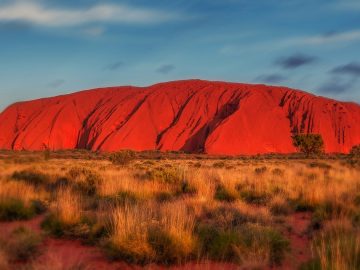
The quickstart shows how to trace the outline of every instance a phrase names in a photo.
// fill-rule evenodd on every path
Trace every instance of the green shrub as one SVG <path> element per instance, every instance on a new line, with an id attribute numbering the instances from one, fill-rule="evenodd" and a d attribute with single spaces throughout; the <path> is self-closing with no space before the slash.
<path id="1" fill-rule="evenodd" d="M 87 195 L 92 196 L 96 194 L 97 192 L 97 188 L 99 185 L 103 180 L 99 174 L 93 171 L 86 168 L 80 167 L 74 167 L 70 169 L 68 173 L 68 177 L 73 180 L 73 183 L 74 187 L 84 194 Z M 65 181 L 65 179 L 63 179 L 64 184 L 70 182 L 72 181 Z"/>
<path id="2" fill-rule="evenodd" d="M 86 217 L 82 217 L 81 222 L 74 224 L 65 224 L 60 220 L 53 214 L 48 214 L 41 224 L 42 229 L 48 232 L 52 235 L 56 237 L 66 237 L 84 240 L 84 241 L 88 243 L 92 243 L 96 241 L 98 237 L 99 237 L 105 234 L 105 230 L 103 227 L 99 227 L 95 222 L 95 221 L 90 219 Z"/>
<path id="3" fill-rule="evenodd" d="M 20 180 L 25 181 L 28 183 L 36 186 L 45 184 L 49 182 L 49 176 L 40 172 L 36 171 L 37 170 L 27 169 L 29 170 L 16 171 L 12 174 L 12 178 L 16 180 Z"/>
<path id="4" fill-rule="evenodd" d="M 168 233 L 158 228 L 154 228 L 149 231 L 148 240 L 149 244 L 155 252 L 156 256 L 155 260 L 159 263 L 168 265 L 169 264 L 180 263 L 185 261 L 191 257 L 193 252 L 194 246 L 192 240 L 188 243 L 182 239 L 182 241 L 179 241 L 173 237 Z"/>
<path id="5" fill-rule="evenodd" d="M 266 226 L 247 224 L 239 226 L 236 226 L 231 229 L 222 229 L 216 226 L 206 225 L 200 225 L 197 231 L 201 243 L 200 246 L 201 252 L 206 256 L 214 260 L 221 260 L 232 261 L 237 263 L 241 263 L 246 259 L 248 254 L 254 252 L 258 253 L 259 249 L 263 251 L 263 259 L 267 258 L 266 254 L 270 254 L 268 264 L 271 266 L 276 265 L 280 265 L 289 246 L 289 243 L 278 231 Z"/>
<path id="6" fill-rule="evenodd" d="M 172 193 L 165 191 L 164 192 L 160 192 L 155 195 L 155 198 L 157 202 L 161 203 L 171 201 L 174 199 L 174 195 Z"/>
<path id="7" fill-rule="evenodd" d="M 126 165 L 128 164 L 136 158 L 136 155 L 134 151 L 130 150 L 123 150 L 123 151 L 112 153 L 109 158 L 112 163 L 118 165 Z"/>
<path id="8" fill-rule="evenodd" d="M 307 155 L 308 156 L 314 154 L 319 155 L 317 154 L 322 154 L 324 151 L 324 142 L 322 136 L 319 134 L 299 134 L 292 136 L 293 144 L 299 151 Z"/>
<path id="9" fill-rule="evenodd" d="M 213 163 L 213 167 L 216 168 L 224 168 L 226 164 L 224 163 L 226 162 L 220 161 Z"/>
<path id="10" fill-rule="evenodd" d="M 315 207 L 314 205 L 309 202 L 308 202 L 301 198 L 296 198 L 298 199 L 293 199 L 289 201 L 290 206 L 297 212 L 301 212 L 314 211 Z"/>
<path id="11" fill-rule="evenodd" d="M 255 168 L 254 172 L 259 175 L 262 174 L 263 174 L 267 171 L 267 167 L 265 166 L 261 167 Z"/>
<path id="12" fill-rule="evenodd" d="M 32 218 L 37 212 L 36 211 L 36 205 L 35 207 L 33 203 L 30 207 L 25 206 L 24 202 L 18 199 L 17 199 L 7 198 L 9 199 L 4 199 L 0 201 L 0 221 L 24 220 Z"/>
<path id="13" fill-rule="evenodd" d="M 270 206 L 270 210 L 271 214 L 276 215 L 288 215 L 291 211 L 289 204 L 285 201 L 283 202 L 273 202 Z"/>
<path id="14" fill-rule="evenodd" d="M 184 179 L 184 174 L 181 170 L 177 168 L 167 167 L 159 167 L 161 168 L 156 168 L 147 172 L 147 178 L 169 184 L 177 184 L 181 183 Z"/>
<path id="15" fill-rule="evenodd" d="M 236 193 L 230 191 L 223 186 L 221 185 L 219 185 L 216 189 L 216 191 L 214 197 L 217 200 L 221 201 L 232 202 L 236 200 L 238 196 Z"/>
<path id="16" fill-rule="evenodd" d="M 198 228 L 198 235 L 200 242 L 200 246 L 202 254 L 211 259 L 220 261 L 224 260 L 231 261 L 239 263 L 241 262 L 236 251 L 234 247 L 240 243 L 240 237 L 238 233 L 234 231 L 225 231 L 213 226 L 203 225 Z"/>
<path id="17" fill-rule="evenodd" d="M 110 242 L 106 242 L 103 247 L 105 252 L 110 259 L 115 260 L 120 260 L 125 261 L 129 263 L 144 265 L 154 261 L 155 253 L 151 247 L 146 243 L 138 245 L 135 245 L 131 239 L 129 239 L 128 242 L 123 243 L 120 245 L 118 244 L 116 245 Z"/>
<path id="18" fill-rule="evenodd" d="M 247 203 L 252 204 L 264 205 L 265 204 L 269 201 L 270 197 L 270 195 L 265 193 L 262 193 L 252 189 L 246 189 L 240 191 L 240 195 L 241 199 Z"/>
<path id="19" fill-rule="evenodd" d="M 190 184 L 187 180 L 183 180 L 178 184 L 177 193 L 178 194 L 195 194 L 197 191 L 195 187 Z"/>
<path id="20" fill-rule="evenodd" d="M 360 145 L 356 145 L 354 146 L 353 146 L 350 152 L 350 156 L 356 158 L 360 158 Z"/>

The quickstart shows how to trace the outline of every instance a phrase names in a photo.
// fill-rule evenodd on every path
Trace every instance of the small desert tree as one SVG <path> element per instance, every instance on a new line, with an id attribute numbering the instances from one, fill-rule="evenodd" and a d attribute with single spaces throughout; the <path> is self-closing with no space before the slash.
<path id="1" fill-rule="evenodd" d="M 350 152 L 350 155 L 353 157 L 360 158 L 360 145 L 356 145 L 354 146 L 353 146 Z"/>
<path id="2" fill-rule="evenodd" d="M 308 156 L 314 154 L 320 154 L 324 152 L 324 142 L 322 136 L 319 134 L 297 134 L 293 136 L 292 135 L 293 144 L 299 151 L 307 155 Z"/>

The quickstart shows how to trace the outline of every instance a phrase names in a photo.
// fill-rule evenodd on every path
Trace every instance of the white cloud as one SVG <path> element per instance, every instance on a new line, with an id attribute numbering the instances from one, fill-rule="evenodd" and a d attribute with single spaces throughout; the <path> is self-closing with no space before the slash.
<path id="1" fill-rule="evenodd" d="M 286 38 L 270 40 L 266 40 L 261 42 L 254 43 L 250 46 L 242 44 L 229 44 L 224 46 L 220 48 L 219 53 L 227 55 L 236 55 L 245 54 L 251 51 L 267 51 L 280 50 L 291 47 L 321 46 L 329 45 L 346 44 L 350 42 L 356 42 L 360 41 L 360 30 L 358 29 L 348 31 L 344 32 L 337 32 L 320 35 L 304 36 L 292 37 Z"/>
<path id="2" fill-rule="evenodd" d="M 156 23 L 176 19 L 177 15 L 167 12 L 150 9 L 133 7 L 132 6 L 115 4 L 100 4 L 88 8 L 78 9 L 52 8 L 44 5 L 40 2 L 32 0 L 26 1 L 15 1 L 10 4 L 0 6 L 0 21 L 20 21 L 49 27 L 62 26 L 70 26 L 81 25 L 89 23 L 103 22 L 126 23 Z"/>
<path id="3" fill-rule="evenodd" d="M 360 30 L 352 30 L 352 31 L 333 33 L 323 35 L 307 36 L 289 39 L 284 41 L 285 46 L 286 45 L 320 45 L 336 43 L 342 42 L 341 43 L 356 41 L 360 40 Z"/>

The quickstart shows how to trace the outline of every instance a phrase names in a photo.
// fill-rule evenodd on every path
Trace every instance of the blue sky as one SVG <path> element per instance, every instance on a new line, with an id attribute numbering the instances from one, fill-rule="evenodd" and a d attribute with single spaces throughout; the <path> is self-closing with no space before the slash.
<path id="1" fill-rule="evenodd" d="M 360 102 L 360 1 L 354 0 L 130 0 L 126 1 L 104 0 L 0 0 L 0 111 L 13 102 L 103 86 L 130 85 L 142 86 L 164 81 L 195 78 L 215 80 L 283 85 L 342 100 Z"/>

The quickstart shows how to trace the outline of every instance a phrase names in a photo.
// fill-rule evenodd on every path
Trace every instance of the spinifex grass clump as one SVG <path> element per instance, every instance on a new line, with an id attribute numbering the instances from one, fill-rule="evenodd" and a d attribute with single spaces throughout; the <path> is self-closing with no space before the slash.
<path id="1" fill-rule="evenodd" d="M 268 226 L 259 225 L 259 224 L 244 223 L 233 226 L 227 228 L 206 224 L 199 226 L 198 230 L 198 234 L 201 242 L 200 246 L 204 257 L 209 257 L 214 260 L 226 261 L 230 261 L 241 264 L 251 261 L 255 261 L 262 266 L 271 265 L 280 265 L 286 253 L 289 243 L 278 231 Z"/>
<path id="2" fill-rule="evenodd" d="M 45 197 L 45 193 L 41 190 L 36 189 L 31 185 L 27 184 L 23 182 L 7 181 L 2 181 L 0 185 L 0 221 L 7 221 L 29 219 L 45 210 L 44 205 L 42 201 Z"/>
<path id="3" fill-rule="evenodd" d="M 195 248 L 195 240 L 193 234 L 194 219 L 191 214 L 187 211 L 185 206 L 179 203 L 174 204 L 170 203 L 162 205 L 155 205 L 151 203 L 131 205 L 127 204 L 121 207 L 114 208 L 111 214 L 111 222 L 109 227 L 110 235 L 106 245 L 106 250 L 111 257 L 142 264 L 153 262 L 157 262 L 165 264 L 184 262 L 191 257 Z"/>
<path id="4" fill-rule="evenodd" d="M 42 227 L 54 235 L 59 237 L 62 236 L 69 236 L 73 237 L 80 236 L 75 232 L 86 234 L 89 228 L 83 228 L 87 226 L 86 219 L 83 218 L 83 213 L 82 200 L 81 196 L 75 193 L 69 188 L 61 188 L 55 195 L 55 199 L 50 208 L 50 212 L 47 217 L 42 223 Z M 86 231 L 81 233 L 81 229 Z"/>
<path id="5" fill-rule="evenodd" d="M 21 180 L 33 185 L 37 186 L 39 185 L 43 185 L 49 182 L 49 176 L 45 174 L 34 169 L 25 169 L 27 170 L 16 171 L 12 174 L 12 178 L 16 180 Z"/>

